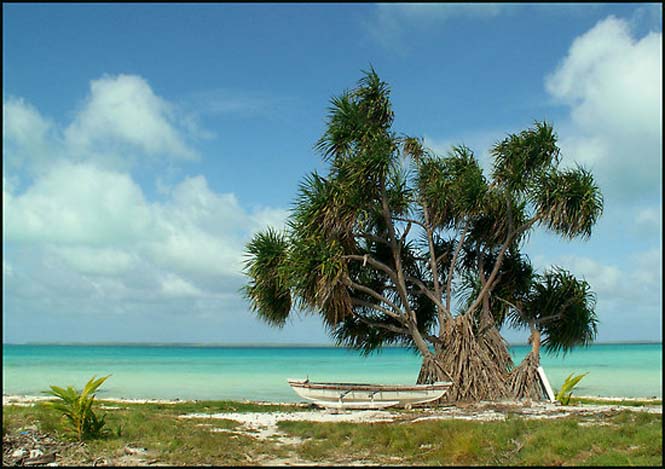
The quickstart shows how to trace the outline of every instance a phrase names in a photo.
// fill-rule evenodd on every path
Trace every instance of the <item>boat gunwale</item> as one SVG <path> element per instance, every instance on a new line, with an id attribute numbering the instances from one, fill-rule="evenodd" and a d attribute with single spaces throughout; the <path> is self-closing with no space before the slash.
<path id="1" fill-rule="evenodd" d="M 297 387 L 311 389 L 350 391 L 385 391 L 383 392 L 416 391 L 446 390 L 451 386 L 452 382 L 440 382 L 428 384 L 404 385 L 397 384 L 393 385 L 387 384 L 348 383 L 322 383 L 310 382 L 306 380 L 293 380 L 289 379 L 288 382 L 291 387 Z"/>

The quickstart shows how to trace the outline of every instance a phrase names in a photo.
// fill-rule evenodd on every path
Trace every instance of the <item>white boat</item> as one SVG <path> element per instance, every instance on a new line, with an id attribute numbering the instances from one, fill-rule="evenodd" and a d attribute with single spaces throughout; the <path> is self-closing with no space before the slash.
<path id="1" fill-rule="evenodd" d="M 315 383 L 308 380 L 288 379 L 288 383 L 297 394 L 303 398 L 309 400 L 322 407 L 333 409 L 380 409 L 393 406 L 400 406 L 409 408 L 413 405 L 434 401 L 441 398 L 449 388 L 452 383 L 448 382 L 438 382 L 431 384 L 401 385 L 381 384 L 331 383 Z"/>

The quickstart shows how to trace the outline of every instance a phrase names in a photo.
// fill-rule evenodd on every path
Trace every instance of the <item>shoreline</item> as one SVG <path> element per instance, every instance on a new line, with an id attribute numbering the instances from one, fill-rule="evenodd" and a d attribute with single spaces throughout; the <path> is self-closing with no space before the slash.
<path id="1" fill-rule="evenodd" d="M 136 404 L 158 404 L 173 405 L 187 403 L 193 403 L 209 401 L 228 401 L 226 400 L 204 399 L 185 399 L 131 398 L 119 397 L 121 398 L 106 397 L 102 398 L 96 398 L 97 402 Z M 55 399 L 54 397 L 48 396 L 27 395 L 15 394 L 3 394 L 3 406 L 8 405 L 32 405 L 38 402 L 46 401 Z M 574 395 L 575 398 L 610 402 L 614 401 L 637 402 L 662 402 L 662 397 L 651 396 L 647 397 L 600 396 Z M 274 401 L 230 400 L 235 402 L 269 406 L 296 406 L 309 407 L 311 403 L 304 401 L 288 402 Z M 497 401 L 497 404 L 510 403 L 516 403 L 516 401 L 508 401 Z"/>
<path id="2" fill-rule="evenodd" d="M 84 347 L 88 346 L 92 347 L 96 346 L 105 347 L 157 347 L 208 348 L 334 348 L 351 349 L 348 347 L 341 347 L 334 344 L 324 343 L 218 343 L 211 342 L 209 343 L 185 342 L 114 342 L 34 342 L 12 343 L 3 343 L 3 346 L 67 346 Z M 618 341 L 596 342 L 591 345 L 662 345 L 662 340 L 627 340 L 625 341 Z M 519 347 L 530 346 L 527 342 L 508 343 L 508 347 Z M 394 346 L 388 346 L 384 348 L 395 348 L 400 349 L 406 347 Z"/>

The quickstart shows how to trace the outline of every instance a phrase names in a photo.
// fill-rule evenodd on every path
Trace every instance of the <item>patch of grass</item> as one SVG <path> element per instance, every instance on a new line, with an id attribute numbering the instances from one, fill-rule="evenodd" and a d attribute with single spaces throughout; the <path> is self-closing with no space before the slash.
<path id="1" fill-rule="evenodd" d="M 218 413 L 237 412 L 241 413 L 250 412 L 287 412 L 302 411 L 310 409 L 295 404 L 293 405 L 262 404 L 228 401 L 206 401 L 182 402 L 166 404 L 162 403 L 117 403 L 108 401 L 104 404 L 111 405 L 117 405 L 129 409 L 141 409 L 147 411 L 154 411 L 172 415 L 178 415 L 190 413 Z"/>
<path id="2" fill-rule="evenodd" d="M 554 419 L 530 420 L 518 415 L 510 415 L 505 421 L 479 422 L 463 420 L 429 420 L 412 423 L 408 413 L 400 414 L 405 419 L 389 423 L 323 423 L 296 421 L 281 421 L 277 428 L 288 436 L 300 439 L 303 443 L 281 444 L 279 438 L 259 439 L 245 431 L 237 421 L 217 419 L 179 419 L 179 415 L 198 412 L 212 413 L 271 410 L 286 411 L 283 406 L 259 406 L 251 404 L 209 401 L 171 405 L 151 404 L 118 404 L 119 409 L 107 411 L 107 424 L 111 432 L 106 438 L 87 442 L 83 456 L 78 456 L 79 465 L 91 465 L 98 456 L 113 459 L 122 456 L 125 446 L 145 447 L 159 463 L 174 465 L 230 465 L 235 466 L 269 464 L 279 458 L 297 457 L 298 461 L 335 465 L 352 465 L 359 462 L 388 465 L 484 465 L 495 466 L 518 465 L 635 465 L 658 466 L 662 465 L 662 415 L 624 410 L 606 417 L 590 416 L 576 416 Z M 33 425 L 41 431 L 57 436 L 62 434 L 62 422 L 56 411 L 40 406 L 29 407 L 3 406 L 3 429 L 12 433 Z M 294 405 L 293 410 L 304 410 Z"/>
<path id="3" fill-rule="evenodd" d="M 631 400 L 619 399 L 613 399 L 609 400 L 580 397 L 576 397 L 572 396 L 568 405 L 586 404 L 595 405 L 614 405 L 634 407 L 653 406 L 662 406 L 662 400 L 660 399 Z"/>
<path id="4" fill-rule="evenodd" d="M 110 459 L 122 456 L 125 446 L 148 448 L 152 457 L 163 463 L 174 465 L 250 465 L 258 457 L 265 457 L 280 453 L 270 442 L 260 441 L 253 437 L 235 432 L 212 432 L 213 428 L 218 429 L 235 430 L 239 424 L 235 421 L 220 419 L 180 419 L 176 416 L 188 412 L 200 412 L 202 408 L 186 406 L 178 408 L 180 404 L 158 408 L 154 405 L 131 404 L 108 412 L 106 422 L 111 432 L 106 438 L 86 442 L 85 456 L 79 456 L 81 465 L 91 464 L 98 457 Z M 11 406 L 3 406 L 3 426 L 9 426 L 10 431 L 17 431 L 33 425 L 43 432 L 63 436 L 64 430 L 58 411 L 42 406 L 25 407 Z M 230 409 L 220 410 L 217 406 L 213 411 L 230 411 Z M 68 453 L 61 455 L 66 458 L 73 455 Z M 210 424 L 201 427 L 201 423 Z"/>
<path id="5" fill-rule="evenodd" d="M 455 420 L 408 423 L 342 424 L 303 422 L 279 422 L 279 428 L 291 435 L 306 439 L 298 451 L 299 456 L 316 461 L 342 461 L 350 455 L 356 459 L 371 455 L 371 459 L 379 463 L 389 464 L 397 458 L 405 465 L 613 465 L 635 464 L 660 466 L 662 462 L 662 417 L 658 415 L 625 411 L 602 422 L 612 424 L 580 426 L 581 417 L 544 420 L 531 420 L 515 417 L 499 422 L 475 422 Z"/>

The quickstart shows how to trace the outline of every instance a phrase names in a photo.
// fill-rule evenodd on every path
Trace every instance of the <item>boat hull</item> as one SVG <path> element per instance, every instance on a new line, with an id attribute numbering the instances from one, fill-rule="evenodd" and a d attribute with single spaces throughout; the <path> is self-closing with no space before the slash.
<path id="1" fill-rule="evenodd" d="M 288 379 L 288 383 L 299 396 L 325 408 L 338 409 L 380 409 L 394 406 L 409 407 L 413 405 L 434 401 L 441 398 L 449 388 L 451 383 L 447 382 L 440 382 L 431 384 L 411 385 L 387 385 L 340 383 L 313 383 L 306 380 Z"/>

